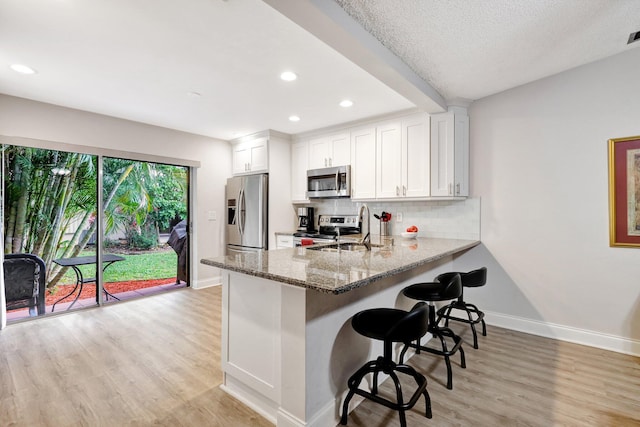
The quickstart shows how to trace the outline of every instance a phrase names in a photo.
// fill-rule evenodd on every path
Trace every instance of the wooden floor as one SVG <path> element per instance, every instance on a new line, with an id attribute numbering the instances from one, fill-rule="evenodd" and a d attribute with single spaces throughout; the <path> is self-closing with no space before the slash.
<path id="1" fill-rule="evenodd" d="M 221 296 L 219 287 L 201 290 L 185 289 L 96 309 L 90 309 L 65 315 L 11 325 L 0 332 L 0 426 L 145 426 L 152 425 L 175 426 L 273 426 L 270 423 L 219 389 L 222 378 L 220 367 L 220 334 Z"/>
<path id="2" fill-rule="evenodd" d="M 272 426 L 268 422 L 220 390 L 220 287 L 197 291 L 186 289 L 102 308 L 12 325 L 0 332 L 0 426 L 138 426 L 157 425 L 180 426 Z M 434 419 L 424 418 L 424 399 L 407 416 L 408 426 L 640 426 L 640 358 L 633 357 L 496 328 L 490 326 L 487 337 L 480 337 L 480 350 L 466 345 L 467 369 L 461 369 L 457 356 L 454 363 L 454 390 L 446 390 L 444 362 L 433 355 L 415 355 L 410 362 L 428 377 Z M 349 415 L 348 426 L 399 426 L 396 413 L 366 400 Z M 468 340 L 470 334 L 461 326 L 456 328 Z M 384 394 L 391 390 L 386 383 L 381 389 Z M 408 391 L 413 383 L 407 382 L 403 387 Z"/>

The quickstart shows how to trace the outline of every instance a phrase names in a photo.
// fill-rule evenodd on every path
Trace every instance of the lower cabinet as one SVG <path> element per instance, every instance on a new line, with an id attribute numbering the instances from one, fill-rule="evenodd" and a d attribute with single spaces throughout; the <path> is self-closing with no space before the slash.
<path id="1" fill-rule="evenodd" d="M 276 249 L 289 248 L 290 248 L 294 247 L 293 236 L 294 235 L 288 234 L 277 234 L 276 237 Z"/>

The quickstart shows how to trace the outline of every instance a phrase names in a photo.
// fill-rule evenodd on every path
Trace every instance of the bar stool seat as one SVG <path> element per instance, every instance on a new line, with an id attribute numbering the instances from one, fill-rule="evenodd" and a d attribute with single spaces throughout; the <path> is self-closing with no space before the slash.
<path id="1" fill-rule="evenodd" d="M 432 418 L 431 404 L 429 395 L 427 391 L 427 379 L 412 367 L 401 362 L 395 363 L 392 356 L 392 349 L 393 343 L 400 342 L 405 344 L 418 339 L 425 335 L 427 328 L 428 306 L 423 303 L 418 303 L 410 312 L 391 308 L 380 308 L 365 310 L 358 313 L 352 318 L 352 326 L 355 331 L 364 336 L 377 340 L 383 341 L 383 355 L 374 360 L 368 362 L 356 371 L 348 380 L 349 391 L 344 401 L 341 419 L 342 426 L 347 424 L 349 402 L 356 393 L 361 396 L 399 412 L 400 423 L 402 427 L 406 427 L 406 418 L 405 411 L 412 409 L 422 395 L 425 399 L 426 410 L 424 415 L 428 418 Z M 381 372 L 387 375 L 394 381 L 397 400 L 393 401 L 378 395 L 378 375 Z M 418 387 L 405 404 L 399 379 L 398 372 L 414 378 Z M 362 381 L 370 373 L 374 374 L 370 392 L 359 388 Z M 400 358 L 402 360 L 403 352 Z"/>
<path id="2" fill-rule="evenodd" d="M 437 313 L 437 320 L 445 319 L 445 326 L 448 326 L 450 320 L 466 323 L 470 325 L 473 337 L 473 347 L 478 350 L 478 339 L 475 325 L 481 322 L 482 328 L 482 335 L 486 337 L 486 325 L 484 319 L 484 313 L 478 309 L 476 305 L 468 303 L 464 301 L 464 288 L 479 287 L 486 285 L 487 275 L 487 268 L 483 267 L 466 273 L 444 273 L 436 278 L 437 281 L 446 281 L 450 275 L 460 274 L 463 290 L 463 292 L 458 299 L 439 309 Z M 451 314 L 454 309 L 466 312 L 468 318 L 462 318 Z"/>
<path id="3" fill-rule="evenodd" d="M 420 283 L 408 286 L 402 292 L 406 297 L 417 300 L 429 302 L 428 323 L 428 331 L 432 336 L 440 341 L 440 349 L 422 346 L 418 340 L 409 344 L 403 350 L 402 354 L 403 356 L 408 347 L 416 348 L 416 355 L 423 351 L 444 357 L 447 369 L 447 388 L 452 390 L 452 370 L 450 357 L 459 351 L 461 359 L 461 367 L 466 369 L 466 364 L 464 351 L 462 347 L 462 339 L 457 335 L 448 327 L 440 327 L 436 318 L 436 309 L 434 303 L 440 301 L 446 301 L 458 298 L 462 292 L 462 288 L 460 274 L 450 276 L 449 281 Z M 453 346 L 449 347 L 447 343 L 447 337 L 453 341 Z"/>

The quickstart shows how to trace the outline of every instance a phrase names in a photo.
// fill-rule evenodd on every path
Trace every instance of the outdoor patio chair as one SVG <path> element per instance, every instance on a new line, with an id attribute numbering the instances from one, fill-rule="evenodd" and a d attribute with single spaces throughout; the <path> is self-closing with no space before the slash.
<path id="1" fill-rule="evenodd" d="M 38 256 L 31 254 L 5 254 L 3 263 L 6 301 L 7 310 L 29 307 L 29 316 L 44 315 L 45 311 L 45 307 L 46 269 L 44 261 Z"/>

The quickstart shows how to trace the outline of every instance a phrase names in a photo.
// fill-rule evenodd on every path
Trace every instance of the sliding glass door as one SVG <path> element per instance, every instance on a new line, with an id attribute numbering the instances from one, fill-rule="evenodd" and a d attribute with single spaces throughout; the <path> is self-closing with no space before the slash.
<path id="1" fill-rule="evenodd" d="M 104 214 L 103 245 L 104 285 L 107 292 L 104 302 L 108 303 L 124 299 L 143 296 L 187 286 L 188 244 L 186 230 L 188 219 L 188 168 L 179 166 L 105 157 L 103 163 L 103 186 Z"/>
<path id="2" fill-rule="evenodd" d="M 4 259 L 3 264 L 7 317 L 9 321 L 25 317 L 41 316 L 48 312 L 70 309 L 97 304 L 96 300 L 80 301 L 74 297 L 86 283 L 95 278 L 96 260 L 94 242 L 90 242 L 90 236 L 95 233 L 94 219 L 97 211 L 97 157 L 85 154 L 18 146 L 6 145 L 3 149 L 3 193 Z M 84 256 L 86 274 L 82 278 L 75 274 L 77 266 L 68 261 Z"/>
<path id="3" fill-rule="evenodd" d="M 11 321 L 108 303 L 188 286 L 188 246 L 186 228 L 188 221 L 188 168 L 184 167 L 39 148 L 6 145 L 2 147 L 3 169 L 3 279 L 7 321 Z"/>

